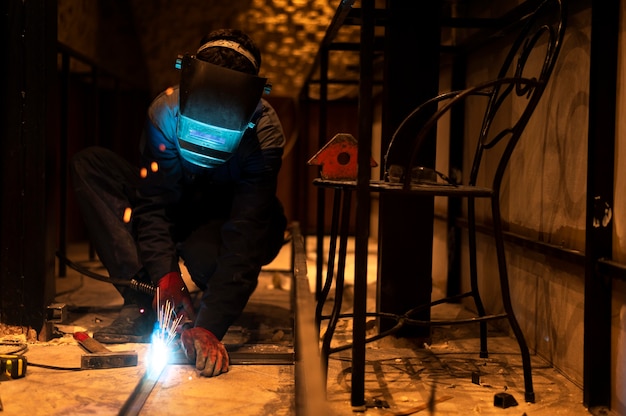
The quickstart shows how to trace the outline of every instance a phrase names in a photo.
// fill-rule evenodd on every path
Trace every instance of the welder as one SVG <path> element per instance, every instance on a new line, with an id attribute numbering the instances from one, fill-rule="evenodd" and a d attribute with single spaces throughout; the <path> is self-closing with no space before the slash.
<path id="1" fill-rule="evenodd" d="M 150 105 L 140 143 L 141 166 L 135 166 L 119 155 L 103 147 L 88 147 L 75 154 L 71 166 L 75 194 L 93 246 L 112 280 L 131 279 L 158 287 L 160 299 L 169 299 L 188 326 L 181 330 L 181 345 L 190 362 L 194 362 L 201 375 L 210 377 L 228 371 L 228 353 L 221 341 L 232 323 L 239 317 L 256 287 L 261 268 L 276 257 L 284 241 L 286 221 L 281 204 L 275 194 L 285 141 L 281 124 L 275 111 L 263 96 L 269 84 L 259 75 L 261 56 L 258 48 L 246 34 L 236 29 L 218 29 L 205 36 L 196 50 L 179 58 L 180 85 L 164 90 Z M 127 285 L 117 284 L 124 303 L 119 315 L 110 325 L 96 331 L 93 338 L 106 343 L 149 342 L 155 320 L 155 298 Z M 203 292 L 195 305 L 181 274 L 181 259 L 194 284 Z"/>

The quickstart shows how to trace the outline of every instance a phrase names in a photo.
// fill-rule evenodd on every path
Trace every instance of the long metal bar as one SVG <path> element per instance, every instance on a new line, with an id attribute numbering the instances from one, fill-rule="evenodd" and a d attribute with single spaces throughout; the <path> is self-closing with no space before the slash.
<path id="1" fill-rule="evenodd" d="M 375 27 L 374 12 L 375 8 L 373 0 L 362 0 L 361 31 L 360 71 L 359 102 L 359 128 L 357 184 L 356 197 L 357 201 L 356 214 L 355 259 L 354 293 L 353 308 L 354 313 L 353 326 L 352 371 L 352 381 L 351 402 L 354 410 L 365 410 L 365 367 L 366 319 L 368 252 L 368 247 L 370 228 L 370 216 L 371 208 L 369 184 L 371 177 L 370 161 L 372 156 L 373 94 L 373 71 Z"/>
<path id="2" fill-rule="evenodd" d="M 317 189 L 317 220 L 316 229 L 317 234 L 316 249 L 316 276 L 315 280 L 316 288 L 316 299 L 320 299 L 323 276 L 324 252 L 325 214 L 325 189 Z M 328 50 L 325 48 L 321 48 L 320 53 L 321 58 L 320 69 L 319 107 L 318 126 L 318 148 L 321 148 L 325 143 L 327 131 L 327 119 L 328 105 L 327 101 L 328 87 L 327 83 L 328 73 Z"/>
<path id="3" fill-rule="evenodd" d="M 65 257 L 66 253 L 67 235 L 67 169 L 69 132 L 69 87 L 70 57 L 68 53 L 62 53 L 60 101 L 60 145 L 59 158 L 60 162 L 59 177 L 60 187 L 59 206 L 59 252 Z M 66 277 L 67 271 L 65 262 L 59 262 L 58 267 L 58 277 Z"/>
<path id="4" fill-rule="evenodd" d="M 295 340 L 296 360 L 295 368 L 296 414 L 304 416 L 330 415 L 326 398 L 324 374 L 320 362 L 319 339 L 319 331 L 315 321 L 315 299 L 311 294 L 307 272 L 306 254 L 304 246 L 304 240 L 300 232 L 299 226 L 295 224 L 292 228 L 293 265 L 294 289 L 292 293 L 295 312 L 295 330 L 296 336 Z"/>
<path id="5" fill-rule="evenodd" d="M 611 397 L 611 359 L 612 283 L 610 277 L 598 273 L 597 262 L 600 258 L 611 259 L 612 249 L 613 220 L 605 218 L 605 210 L 613 210 L 614 174 L 614 150 L 616 138 L 617 81 L 620 2 L 616 1 L 592 2 L 589 95 L 589 109 L 586 224 L 585 257 L 584 348 L 583 363 L 583 403 L 590 408 L 602 406 L 610 407 Z"/>
<path id="6" fill-rule="evenodd" d="M 163 371 L 166 366 L 164 366 L 156 369 L 148 370 L 140 380 L 136 387 L 118 413 L 119 416 L 129 416 L 138 415 L 154 387 L 158 381 Z"/>
<path id="7" fill-rule="evenodd" d="M 597 263 L 598 272 L 602 275 L 612 279 L 618 279 L 626 282 L 626 266 L 625 264 L 605 259 L 599 259 Z"/>
<path id="8" fill-rule="evenodd" d="M 237 351 L 229 351 L 229 365 L 295 365 L 295 353 L 290 351 L 282 352 L 271 352 L 267 351 L 263 352 Z M 170 358 L 169 363 L 171 365 L 188 365 L 190 364 L 185 355 L 181 352 L 175 354 Z"/>
<path id="9" fill-rule="evenodd" d="M 337 241 L 339 233 L 339 224 L 342 190 L 336 188 L 334 191 L 332 212 L 331 217 L 331 226 L 329 240 L 329 246 L 326 273 L 326 278 L 320 292 L 316 290 L 316 297 L 317 303 L 315 315 L 315 320 L 319 332 L 322 316 L 323 308 L 328 296 L 334 278 L 335 264 L 335 259 L 337 255 Z"/>
<path id="10" fill-rule="evenodd" d="M 585 258 L 585 253 L 574 249 L 565 248 L 561 246 L 544 242 L 511 232 L 504 231 L 503 234 L 505 241 L 518 247 L 530 250 L 552 257 L 562 260 L 573 265 L 584 266 Z M 476 231 L 482 234 L 489 235 L 493 235 L 493 229 L 490 225 L 482 224 L 476 224 Z M 456 218 L 455 227 L 468 228 L 467 220 L 463 218 Z"/>
<path id="11" fill-rule="evenodd" d="M 339 234 L 339 248 L 337 270 L 337 275 L 335 281 L 335 285 L 334 302 L 332 312 L 329 318 L 325 333 L 323 337 L 321 352 L 323 368 L 327 370 L 332 338 L 340 317 L 342 303 L 344 290 L 345 274 L 348 241 L 350 225 L 351 201 L 352 197 L 351 190 L 347 189 L 342 191 L 343 206 L 341 210 L 333 213 L 333 216 L 341 215 L 341 224 Z"/>

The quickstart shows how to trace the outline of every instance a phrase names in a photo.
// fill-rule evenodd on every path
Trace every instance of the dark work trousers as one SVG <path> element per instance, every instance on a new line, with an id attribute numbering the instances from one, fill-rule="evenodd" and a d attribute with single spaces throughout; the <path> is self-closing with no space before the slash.
<path id="1" fill-rule="evenodd" d="M 134 206 L 137 185 L 140 178 L 138 168 L 108 149 L 97 147 L 90 147 L 76 154 L 72 159 L 71 170 L 76 198 L 91 241 L 102 263 L 112 279 L 130 280 L 134 278 L 141 282 L 150 283 L 151 279 L 144 271 L 139 257 L 131 222 L 124 222 L 124 212 Z M 202 289 L 206 289 L 206 284 L 216 267 L 216 262 L 219 249 L 221 221 L 212 221 L 198 228 L 182 242 L 177 242 L 177 249 L 195 284 Z M 149 307 L 153 298 L 123 285 L 115 285 L 124 299 L 125 305 L 136 304 L 142 307 Z"/>

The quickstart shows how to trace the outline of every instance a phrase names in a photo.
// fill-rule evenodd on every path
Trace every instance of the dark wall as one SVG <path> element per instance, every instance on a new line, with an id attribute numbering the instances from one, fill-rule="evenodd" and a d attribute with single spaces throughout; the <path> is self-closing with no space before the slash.
<path id="1" fill-rule="evenodd" d="M 54 297 L 54 240 L 56 236 L 54 197 L 54 160 L 49 153 L 53 145 L 48 139 L 47 123 L 53 107 L 51 91 L 53 84 L 55 59 L 53 54 L 56 29 L 56 2 L 52 0 L 33 2 L 25 2 L 18 0 L 2 1 L 3 32 L 2 43 L 4 75 L 1 91 L 2 107 L 0 126 L 3 146 L 0 155 L 0 220 L 0 322 L 40 330 L 43 323 L 45 307 Z"/>
<path id="2" fill-rule="evenodd" d="M 66 161 L 61 169 L 67 169 L 67 164 L 75 153 L 88 146 L 95 145 L 106 147 L 122 156 L 131 163 L 139 164 L 139 140 L 150 98 L 147 91 L 130 88 L 117 88 L 92 82 L 93 78 L 74 75 L 70 76 L 67 88 L 68 104 L 59 114 L 59 118 L 67 118 L 67 148 Z M 69 172 L 65 171 L 67 182 L 65 189 L 67 193 L 67 243 L 83 241 L 88 238 L 75 200 L 70 181 Z M 58 141 L 65 140 L 59 136 Z M 58 155 L 59 160 L 64 155 Z"/>
<path id="3" fill-rule="evenodd" d="M 301 110 L 300 118 L 303 124 L 300 137 L 295 152 L 296 163 L 291 174 L 295 175 L 294 192 L 297 196 L 294 202 L 294 211 L 301 224 L 303 234 L 315 234 L 315 228 L 317 211 L 316 209 L 318 190 L 313 184 L 313 180 L 319 177 L 319 166 L 308 166 L 307 161 L 314 155 L 330 140 L 338 133 L 347 133 L 353 135 L 358 141 L 358 106 L 356 100 L 349 100 L 331 101 L 327 103 L 327 133 L 324 140 L 320 143 L 319 136 L 319 103 L 315 101 L 309 101 Z M 327 199 L 325 205 L 325 228 L 330 230 L 331 200 Z"/>
<path id="4" fill-rule="evenodd" d="M 295 210 L 296 196 L 294 191 L 295 183 L 295 178 L 294 171 L 300 163 L 294 150 L 298 140 L 298 121 L 297 108 L 293 99 L 288 97 L 273 97 L 272 95 L 265 97 L 275 109 L 280 119 L 287 142 L 285 148 L 281 170 L 279 174 L 278 183 L 277 195 L 284 207 L 288 221 L 292 221 L 297 220 L 297 214 Z"/>

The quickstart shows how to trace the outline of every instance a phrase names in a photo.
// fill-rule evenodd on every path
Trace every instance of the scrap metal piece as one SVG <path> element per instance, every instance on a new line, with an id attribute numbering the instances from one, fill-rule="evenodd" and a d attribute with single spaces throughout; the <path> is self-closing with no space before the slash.
<path id="1" fill-rule="evenodd" d="M 516 406 L 518 405 L 518 403 L 512 395 L 508 393 L 501 392 L 494 395 L 494 405 L 495 407 L 499 407 L 505 409 L 509 407 Z"/>
<path id="2" fill-rule="evenodd" d="M 96 340 L 92 338 L 85 332 L 75 332 L 74 337 L 79 343 L 88 353 L 81 356 L 81 369 L 95 369 L 118 368 L 138 365 L 138 354 L 134 351 L 124 351 L 120 352 L 112 351 Z"/>
<path id="3" fill-rule="evenodd" d="M 55 323 L 63 323 L 67 321 L 68 315 L 68 309 L 66 303 L 53 303 L 47 306 L 47 321 Z"/>
<path id="4" fill-rule="evenodd" d="M 370 399 L 366 399 L 365 402 L 365 407 L 368 408 L 388 408 L 390 407 L 387 401 L 385 400 L 380 399 L 376 398 L 372 398 Z"/>
<path id="5" fill-rule="evenodd" d="M 98 369 L 117 368 L 134 366 L 138 366 L 138 353 L 131 351 L 125 352 L 102 352 L 85 354 L 81 356 L 81 369 Z"/>
<path id="6" fill-rule="evenodd" d="M 480 385 L 480 375 L 478 372 L 474 371 L 471 375 L 472 379 L 472 383 L 478 385 Z"/>

